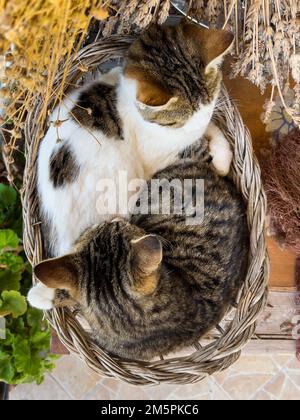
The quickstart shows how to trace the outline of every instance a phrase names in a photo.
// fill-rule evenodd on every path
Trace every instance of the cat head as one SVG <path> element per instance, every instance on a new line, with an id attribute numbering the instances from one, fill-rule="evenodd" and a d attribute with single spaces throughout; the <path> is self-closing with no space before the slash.
<path id="1" fill-rule="evenodd" d="M 159 279 L 159 271 L 162 259 L 162 245 L 158 237 L 154 235 L 147 235 L 140 229 L 122 220 L 109 223 L 105 223 L 86 232 L 79 240 L 72 254 L 44 261 L 35 267 L 34 271 L 37 278 L 48 288 L 67 290 L 72 298 L 86 308 L 92 306 L 101 310 L 101 305 L 110 305 L 119 295 L 124 290 L 132 299 L 140 300 L 153 294 L 156 290 Z M 120 305 L 128 306 L 128 301 L 124 300 Z"/>
<path id="2" fill-rule="evenodd" d="M 126 57 L 124 73 L 126 80 L 135 80 L 137 88 L 137 104 L 144 119 L 166 126 L 177 127 L 183 126 L 192 115 L 203 107 L 213 104 L 219 94 L 222 79 L 221 66 L 224 57 L 231 49 L 234 38 L 230 32 L 214 29 L 208 30 L 185 21 L 176 26 L 165 26 L 153 25 L 147 30 L 132 44 Z"/>

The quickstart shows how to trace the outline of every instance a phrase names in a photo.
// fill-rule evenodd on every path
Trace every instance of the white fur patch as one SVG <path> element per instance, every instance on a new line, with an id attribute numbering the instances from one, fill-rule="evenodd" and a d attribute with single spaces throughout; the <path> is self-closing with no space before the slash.
<path id="1" fill-rule="evenodd" d="M 143 164 L 146 179 L 150 178 L 158 171 L 164 169 L 176 161 L 179 153 L 199 139 L 204 135 L 211 120 L 217 98 L 210 104 L 206 106 L 202 105 L 199 110 L 188 120 L 184 126 L 177 128 L 166 127 L 153 123 L 144 120 L 136 105 L 137 85 L 135 81 L 121 76 L 120 83 L 118 90 L 118 109 L 123 121 L 126 121 L 125 136 L 131 137 L 136 139 L 136 146 Z"/>
<path id="2" fill-rule="evenodd" d="M 233 158 L 233 154 L 229 143 L 219 128 L 213 124 L 210 124 L 207 133 L 211 138 L 210 145 L 210 153 L 213 159 L 212 162 L 216 170 L 219 175 L 224 176 L 228 175 L 231 165 Z"/>
<path id="3" fill-rule="evenodd" d="M 40 282 L 39 284 L 35 286 L 30 290 L 28 294 L 27 299 L 30 305 L 36 308 L 44 310 L 49 310 L 53 308 L 53 306 L 55 295 L 55 290 L 53 289 L 48 288 Z"/>
<path id="4" fill-rule="evenodd" d="M 135 179 L 149 179 L 158 171 L 172 164 L 177 160 L 178 154 L 203 136 L 206 131 L 214 110 L 215 100 L 209 106 L 201 106 L 198 112 L 190 118 L 184 126 L 179 128 L 163 127 L 157 124 L 148 122 L 143 119 L 136 102 L 136 82 L 123 77 L 118 69 L 103 76 L 103 80 L 113 83 L 120 80 L 117 90 L 117 108 L 124 125 L 124 140 L 107 138 L 100 130 L 87 130 L 72 119 L 70 113 L 78 98 L 80 90 L 72 92 L 53 113 L 50 120 L 54 122 L 60 120 L 59 125 L 52 123 L 40 147 L 38 161 L 38 190 L 40 198 L 42 212 L 54 227 L 53 236 L 50 240 L 50 249 L 53 256 L 59 256 L 69 253 L 80 235 L 90 227 L 119 216 L 127 218 L 127 204 L 130 196 L 121 198 L 120 202 L 126 202 L 126 209 L 119 207 L 116 214 L 107 214 L 105 204 L 106 198 L 105 193 L 99 190 L 99 182 L 109 179 L 118 189 L 120 184 L 119 175 L 120 171 L 127 173 L 128 183 Z M 55 189 L 50 179 L 49 164 L 52 154 L 56 152 L 61 144 L 66 144 L 71 149 L 79 168 L 79 174 L 76 181 Z M 216 151 L 216 161 L 219 166 L 218 160 Z"/>

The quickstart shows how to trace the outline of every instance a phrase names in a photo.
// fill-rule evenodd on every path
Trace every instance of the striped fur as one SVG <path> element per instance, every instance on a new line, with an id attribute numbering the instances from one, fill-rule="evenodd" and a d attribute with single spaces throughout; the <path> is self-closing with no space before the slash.
<path id="1" fill-rule="evenodd" d="M 138 84 L 138 95 L 143 103 L 150 106 L 140 109 L 145 119 L 165 126 L 176 127 L 182 126 L 200 107 L 213 103 L 219 90 L 222 74 L 214 68 L 209 68 L 209 62 L 206 58 L 207 45 L 204 41 L 206 33 L 196 27 L 196 33 L 189 33 L 191 24 L 183 24 L 175 26 L 167 26 L 162 29 L 159 25 L 153 25 L 132 44 L 127 56 L 125 66 L 125 76 L 137 80 Z M 229 36 L 221 54 L 231 45 L 233 39 L 231 33 L 217 31 L 216 42 L 221 42 Z M 164 109 L 156 109 L 156 105 L 163 105 L 169 98 L 176 98 L 176 100 Z M 210 48 L 212 58 L 217 58 L 220 52 L 215 46 Z M 160 91 L 162 93 L 161 101 L 157 103 Z M 210 35 L 216 35 L 213 30 Z M 155 96 L 152 95 L 155 86 Z"/>
<path id="2" fill-rule="evenodd" d="M 82 91 L 76 104 L 72 110 L 71 115 L 74 120 L 81 125 L 90 129 L 100 130 L 109 138 L 116 138 L 121 140 L 123 137 L 122 123 L 117 110 L 117 99 L 116 90 L 114 86 L 107 85 L 101 82 L 97 82 L 87 87 L 89 88 Z"/>
<path id="3" fill-rule="evenodd" d="M 123 73 L 116 77 L 115 87 L 102 80 L 71 93 L 51 116 L 53 123 L 41 145 L 38 169 L 38 188 L 41 201 L 41 215 L 46 225 L 49 255 L 59 257 L 54 261 L 46 261 L 34 270 L 42 283 L 31 289 L 28 298 L 32 305 L 48 310 L 56 303 L 63 304 L 66 295 L 69 302 L 75 300 L 90 323 L 97 343 L 113 353 L 124 357 L 148 359 L 160 353 L 165 353 L 191 343 L 202 335 L 217 322 L 234 297 L 243 279 L 247 257 L 247 232 L 245 212 L 242 201 L 229 181 L 218 177 L 210 169 L 210 157 L 202 150 L 204 141 L 184 152 L 185 148 L 202 138 L 208 128 L 220 90 L 221 76 L 218 59 L 227 51 L 232 38 L 221 31 L 212 31 L 214 46 L 206 34 L 183 24 L 176 27 L 153 26 L 134 42 L 127 55 Z M 150 179 L 157 171 L 164 170 L 156 176 L 169 179 L 202 178 L 206 179 L 206 218 L 203 226 L 186 226 L 184 217 L 172 216 L 135 216 L 131 220 L 109 223 L 111 216 L 99 213 L 95 204 L 101 202 L 96 186 L 99 180 L 108 177 L 116 182 L 119 169 L 128 172 L 128 181 L 137 178 Z M 227 141 L 218 135 L 219 143 L 225 142 L 217 151 L 227 162 L 226 167 L 228 172 L 232 157 Z M 163 244 L 163 259 L 160 264 L 159 253 Z M 55 292 L 56 288 L 64 289 L 64 293 Z M 183 161 L 178 162 L 179 152 Z"/>
<path id="4" fill-rule="evenodd" d="M 247 267 L 249 238 L 245 207 L 241 197 L 229 179 L 219 177 L 212 171 L 208 162 L 200 160 L 198 153 L 203 157 L 203 151 L 196 148 L 193 157 L 185 158 L 179 163 L 157 174 L 156 179 L 205 179 L 205 217 L 202 225 L 186 226 L 185 216 L 143 215 L 132 216 L 131 223 L 124 221 L 105 223 L 85 233 L 78 243 L 76 251 L 72 257 L 74 265 L 78 271 L 77 295 L 83 312 L 92 327 L 95 339 L 99 345 L 117 355 L 130 358 L 149 359 L 160 354 L 164 354 L 190 344 L 197 340 L 218 323 L 230 304 L 234 302 L 238 292 L 244 281 Z M 157 287 L 149 294 L 138 292 L 135 286 L 137 281 L 131 241 L 148 234 L 154 235 L 161 240 L 163 248 L 163 260 L 157 271 Z"/>

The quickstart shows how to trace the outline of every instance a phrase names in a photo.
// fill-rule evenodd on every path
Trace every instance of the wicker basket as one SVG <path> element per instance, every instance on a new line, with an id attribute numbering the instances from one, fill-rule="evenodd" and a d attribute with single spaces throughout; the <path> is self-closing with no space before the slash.
<path id="1" fill-rule="evenodd" d="M 203 347 L 199 344 L 198 349 L 187 356 L 147 362 L 124 360 L 109 354 L 94 344 L 79 322 L 78 317 L 68 309 L 56 309 L 45 313 L 51 325 L 56 330 L 61 341 L 71 352 L 76 354 L 92 369 L 102 376 L 118 378 L 132 384 L 143 385 L 158 383 L 183 384 L 196 382 L 215 372 L 226 369 L 239 358 L 241 350 L 254 335 L 257 319 L 266 305 L 269 267 L 265 241 L 265 226 L 266 198 L 262 187 L 260 170 L 252 149 L 250 135 L 243 123 L 237 108 L 233 105 L 224 88 L 224 109 L 217 117 L 218 123 L 232 144 L 234 151 L 233 178 L 248 205 L 248 220 L 251 233 L 251 248 L 248 274 L 235 309 L 233 321 L 225 331 L 221 330 L 219 337 Z M 28 259 L 34 265 L 42 260 L 42 248 L 41 227 L 38 214 L 38 201 L 36 191 L 36 162 L 39 146 L 45 126 L 42 131 L 35 123 L 41 110 L 42 98 L 37 98 L 36 107 L 27 116 L 25 129 L 27 161 L 25 170 L 23 199 L 24 211 L 24 245 Z M 73 85 L 83 76 L 78 65 L 83 65 L 91 70 L 113 59 L 121 58 L 133 39 L 114 36 L 87 46 L 80 51 L 77 56 L 71 58 L 72 63 L 67 82 Z M 57 86 L 62 82 L 63 71 L 58 73 L 56 81 Z"/>

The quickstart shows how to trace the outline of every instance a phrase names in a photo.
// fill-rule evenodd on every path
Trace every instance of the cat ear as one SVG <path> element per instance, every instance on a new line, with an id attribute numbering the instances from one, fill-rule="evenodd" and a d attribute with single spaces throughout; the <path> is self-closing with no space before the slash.
<path id="1" fill-rule="evenodd" d="M 137 102 L 139 109 L 143 110 L 147 110 L 155 112 L 163 111 L 170 108 L 173 103 L 177 102 L 178 98 L 176 97 L 172 97 L 166 104 L 162 105 L 158 106 L 160 105 L 155 106 L 146 104 L 145 103 L 138 100 Z"/>
<path id="2" fill-rule="evenodd" d="M 156 288 L 158 280 L 157 272 L 162 260 L 163 254 L 161 241 L 154 235 L 148 235 L 136 240 L 131 241 L 133 259 L 132 260 L 135 285 L 134 285 L 137 292 L 146 295 L 153 293 Z"/>
<path id="3" fill-rule="evenodd" d="M 206 29 L 190 23 L 185 23 L 182 25 L 184 34 L 192 46 L 196 54 L 199 54 L 202 58 L 206 67 L 206 73 L 212 69 L 216 70 L 222 63 L 226 54 L 230 52 L 234 42 L 234 35 L 230 31 L 215 29 Z"/>
<path id="4" fill-rule="evenodd" d="M 73 290 L 76 288 L 78 281 L 78 273 L 73 260 L 72 256 L 63 256 L 63 257 L 47 260 L 37 265 L 34 269 L 34 273 L 38 280 L 42 282 L 46 287 L 56 289 Z"/>
<path id="5" fill-rule="evenodd" d="M 157 81 L 143 70 L 133 66 L 128 65 L 125 69 L 125 76 L 126 78 L 135 80 L 137 84 L 137 99 L 141 108 L 145 107 L 151 107 L 156 109 L 154 110 L 162 110 L 167 108 L 173 103 L 177 101 L 177 98 L 175 97 L 163 87 L 162 87 L 158 81 Z"/>

